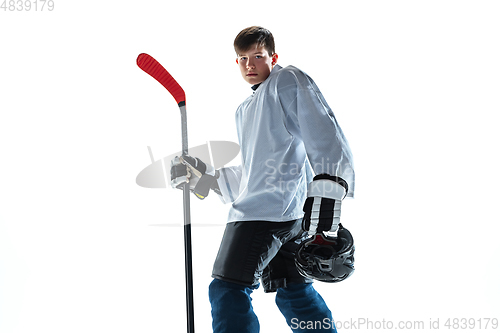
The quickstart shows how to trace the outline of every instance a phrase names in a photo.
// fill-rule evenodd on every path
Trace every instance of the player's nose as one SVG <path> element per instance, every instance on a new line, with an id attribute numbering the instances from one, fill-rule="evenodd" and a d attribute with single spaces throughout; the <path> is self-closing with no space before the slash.
<path id="1" fill-rule="evenodd" d="M 247 64 L 247 68 L 251 69 L 254 68 L 255 68 L 255 66 L 253 62 L 254 61 L 248 60 Z"/>

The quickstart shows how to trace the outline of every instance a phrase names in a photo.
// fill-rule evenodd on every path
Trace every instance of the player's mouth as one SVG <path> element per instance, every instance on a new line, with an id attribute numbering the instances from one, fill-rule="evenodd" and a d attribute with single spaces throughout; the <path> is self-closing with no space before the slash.
<path id="1" fill-rule="evenodd" d="M 253 77 L 259 75 L 256 73 L 248 73 L 247 76 Z"/>

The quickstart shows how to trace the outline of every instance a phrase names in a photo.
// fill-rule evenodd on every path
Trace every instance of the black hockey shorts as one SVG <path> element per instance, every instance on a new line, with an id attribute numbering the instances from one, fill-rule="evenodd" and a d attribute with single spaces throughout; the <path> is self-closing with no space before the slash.
<path id="1" fill-rule="evenodd" d="M 227 224 L 213 268 L 212 277 L 221 280 L 248 286 L 254 286 L 258 284 L 260 278 L 265 292 L 273 292 L 280 288 L 286 287 L 288 283 L 311 283 L 313 280 L 302 277 L 297 270 L 294 261 L 294 253 L 301 239 L 307 235 L 301 228 L 302 219 L 285 222 L 253 221 L 232 222 Z"/>

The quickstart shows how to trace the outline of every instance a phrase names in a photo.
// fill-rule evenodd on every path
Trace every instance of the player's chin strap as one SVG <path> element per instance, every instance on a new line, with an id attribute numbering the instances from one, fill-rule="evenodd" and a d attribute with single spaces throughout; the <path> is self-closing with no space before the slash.
<path id="1" fill-rule="evenodd" d="M 331 225 L 328 231 L 325 231 L 326 236 L 337 237 L 337 232 L 339 227 L 340 221 L 341 204 L 347 193 L 347 184 L 343 179 L 326 175 L 322 178 L 321 175 L 316 177 L 308 186 L 308 197 L 313 199 L 310 220 L 310 225 L 307 233 L 311 236 L 316 235 L 320 219 L 331 219 Z M 333 199 L 331 200 L 322 200 L 324 199 Z"/>

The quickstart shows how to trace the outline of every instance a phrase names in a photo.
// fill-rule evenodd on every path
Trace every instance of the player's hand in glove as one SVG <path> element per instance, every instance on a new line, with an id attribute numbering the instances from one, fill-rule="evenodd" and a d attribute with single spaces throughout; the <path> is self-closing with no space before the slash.
<path id="1" fill-rule="evenodd" d="M 345 197 L 348 190 L 348 186 L 346 181 L 339 177 L 333 176 L 326 174 L 321 174 L 314 177 L 312 182 L 308 186 L 308 195 L 303 210 L 305 214 L 303 220 L 302 227 L 310 235 L 314 235 L 323 232 L 330 232 L 336 235 L 340 221 L 341 202 Z"/>
<path id="2" fill-rule="evenodd" d="M 210 189 L 213 189 L 216 193 L 220 193 L 217 183 L 217 179 L 220 173 L 211 166 L 206 164 L 199 159 L 186 155 L 187 156 L 175 157 L 171 163 L 171 186 L 174 188 L 182 189 L 182 184 L 186 182 L 189 183 L 190 190 L 200 199 L 204 199 L 209 193 Z"/>

